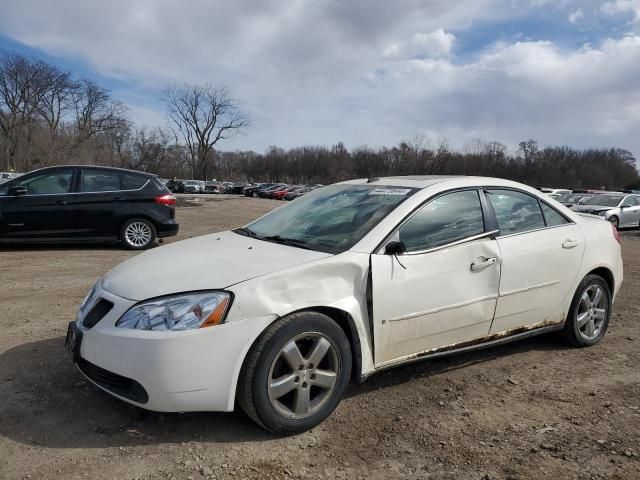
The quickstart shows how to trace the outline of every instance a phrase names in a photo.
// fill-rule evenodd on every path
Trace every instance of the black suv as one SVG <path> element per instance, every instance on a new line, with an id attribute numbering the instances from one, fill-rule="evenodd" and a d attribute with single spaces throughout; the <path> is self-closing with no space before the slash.
<path id="1" fill-rule="evenodd" d="M 139 250 L 149 248 L 157 238 L 176 235 L 179 227 L 175 220 L 175 198 L 169 191 L 154 175 L 125 169 L 88 166 L 61 166 L 40 169 L 0 184 L 0 242 L 48 242 L 105 241 L 120 240 L 127 248 Z"/>

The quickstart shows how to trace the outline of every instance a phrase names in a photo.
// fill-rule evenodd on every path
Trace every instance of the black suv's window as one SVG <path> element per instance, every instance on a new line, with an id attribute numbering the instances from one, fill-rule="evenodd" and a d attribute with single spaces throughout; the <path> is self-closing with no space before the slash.
<path id="1" fill-rule="evenodd" d="M 73 174 L 73 169 L 58 169 L 60 170 L 49 171 L 27 175 L 6 183 L 1 186 L 0 193 L 6 193 L 9 188 L 13 186 L 22 186 L 26 188 L 28 195 L 61 194 L 70 193 Z"/>
<path id="2" fill-rule="evenodd" d="M 489 190 L 488 195 L 496 215 L 500 235 L 506 235 L 516 233 L 520 233 L 546 227 L 545 222 L 541 208 L 537 198 L 521 192 L 510 190 Z"/>
<path id="3" fill-rule="evenodd" d="M 399 230 L 399 238 L 409 252 L 429 249 L 444 245 L 477 235 L 484 232 L 484 226 L 482 209 L 479 197 L 476 190 L 449 193 L 441 196 L 428 203 L 406 222 Z"/>
<path id="4" fill-rule="evenodd" d="M 88 169 L 86 170 L 82 170 L 80 185 L 80 192 L 103 192 L 116 191 L 120 190 L 120 186 L 119 171 L 102 170 Z"/>
<path id="5" fill-rule="evenodd" d="M 122 174 L 122 188 L 125 190 L 135 190 L 140 188 L 145 185 L 148 180 L 146 176 L 124 173 L 126 174 Z"/>

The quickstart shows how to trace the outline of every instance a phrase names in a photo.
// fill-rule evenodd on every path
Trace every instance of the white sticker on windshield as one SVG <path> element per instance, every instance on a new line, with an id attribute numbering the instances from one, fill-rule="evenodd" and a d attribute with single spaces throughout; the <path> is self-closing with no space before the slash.
<path id="1" fill-rule="evenodd" d="M 370 195 L 398 195 L 403 196 L 409 193 L 412 189 L 394 188 L 376 188 L 370 192 Z"/>

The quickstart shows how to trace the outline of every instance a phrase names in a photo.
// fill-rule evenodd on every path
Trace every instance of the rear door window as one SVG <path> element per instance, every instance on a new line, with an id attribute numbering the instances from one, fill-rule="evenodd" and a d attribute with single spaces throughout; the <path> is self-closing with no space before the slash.
<path id="1" fill-rule="evenodd" d="M 525 232 L 538 229 L 545 228 L 545 220 L 538 199 L 533 196 L 522 192 L 510 190 L 491 189 L 486 192 L 495 212 L 499 230 L 501 235 L 506 235 Z"/>
<path id="2" fill-rule="evenodd" d="M 547 226 L 557 226 L 565 224 L 570 223 L 566 218 L 554 209 L 545 203 L 541 202 L 542 209 Z"/>
<path id="3" fill-rule="evenodd" d="M 119 172 L 107 170 L 83 169 L 82 172 L 80 184 L 80 192 L 108 192 L 120 190 L 120 183 Z"/>

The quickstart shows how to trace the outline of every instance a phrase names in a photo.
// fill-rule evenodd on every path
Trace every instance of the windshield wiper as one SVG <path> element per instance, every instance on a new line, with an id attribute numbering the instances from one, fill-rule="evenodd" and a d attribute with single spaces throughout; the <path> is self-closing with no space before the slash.
<path id="1" fill-rule="evenodd" d="M 232 230 L 236 233 L 246 236 L 254 238 L 258 237 L 256 233 L 249 229 L 245 227 L 242 227 Z"/>
<path id="2" fill-rule="evenodd" d="M 300 240 L 292 239 L 283 237 L 279 235 L 273 235 L 271 236 L 256 236 L 257 239 L 262 240 L 274 242 L 281 244 L 311 250 L 315 250 L 307 246 L 307 242 Z"/>

